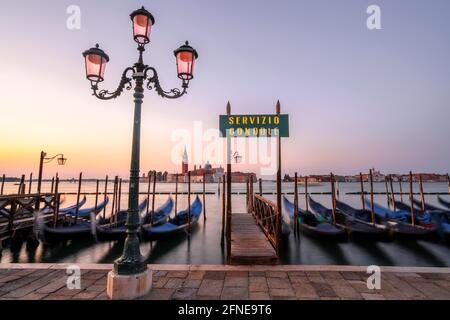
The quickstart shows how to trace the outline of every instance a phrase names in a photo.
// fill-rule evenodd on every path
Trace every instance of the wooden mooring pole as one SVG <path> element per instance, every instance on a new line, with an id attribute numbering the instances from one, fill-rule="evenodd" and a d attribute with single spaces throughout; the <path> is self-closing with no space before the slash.
<path id="1" fill-rule="evenodd" d="M 388 184 L 387 180 L 388 180 L 387 176 L 385 176 L 385 190 L 387 205 L 387 207 L 390 211 L 391 206 L 390 199 L 390 194 L 388 188 Z"/>
<path id="2" fill-rule="evenodd" d="M 296 235 L 298 231 L 298 210 L 299 206 L 298 191 L 298 174 L 299 173 L 295 172 L 294 179 L 294 230 Z"/>
<path id="3" fill-rule="evenodd" d="M 403 176 L 399 175 L 398 180 L 399 184 L 400 200 L 403 204 L 403 196 L 402 181 L 402 177 Z"/>
<path id="4" fill-rule="evenodd" d="M 393 208 L 394 211 L 396 211 L 396 200 L 394 191 L 392 175 L 389 175 L 389 180 L 391 192 L 391 201 Z"/>
<path id="5" fill-rule="evenodd" d="M 77 197 L 75 213 L 75 224 L 77 224 L 78 220 L 79 210 L 79 206 L 80 196 L 82 180 L 82 172 L 79 173 L 78 186 Z"/>
<path id="6" fill-rule="evenodd" d="M 56 177 L 55 184 L 54 203 L 53 227 L 56 227 L 58 217 L 59 213 L 59 195 L 58 191 L 59 187 L 59 177 Z"/>
<path id="7" fill-rule="evenodd" d="M 250 213 L 253 213 L 253 201 L 255 197 L 254 198 L 253 191 L 253 175 L 250 175 Z"/>
<path id="8" fill-rule="evenodd" d="M 221 245 L 223 248 L 224 243 L 225 229 L 225 223 L 226 205 L 226 187 L 225 176 L 224 176 L 221 178 L 222 182 L 222 220 L 221 239 Z"/>
<path id="9" fill-rule="evenodd" d="M 336 198 L 339 199 L 340 192 L 339 187 L 339 180 L 336 180 L 336 177 L 335 180 L 336 190 L 335 188 L 336 192 Z"/>
<path id="10" fill-rule="evenodd" d="M 122 178 L 120 178 L 119 181 L 118 199 L 117 202 L 117 211 L 121 211 L 121 202 L 122 186 Z"/>
<path id="11" fill-rule="evenodd" d="M 334 177 L 333 173 L 330 173 L 331 192 L 332 202 L 332 210 L 333 220 L 333 224 L 336 224 L 336 197 L 335 192 Z"/>
<path id="12" fill-rule="evenodd" d="M 148 171 L 148 178 L 147 195 L 146 213 L 146 216 L 150 215 L 149 214 L 150 202 L 151 184 L 151 179 L 152 171 Z"/>
<path id="13" fill-rule="evenodd" d="M 108 176 L 107 174 L 105 179 L 104 196 L 104 201 L 106 201 L 107 195 L 108 180 Z M 106 207 L 108 206 L 104 206 L 103 211 L 103 219 L 105 219 L 106 213 Z"/>
<path id="14" fill-rule="evenodd" d="M 414 206 L 413 199 L 413 184 L 412 171 L 410 171 L 409 174 L 409 181 L 410 187 L 409 196 L 410 200 L 411 216 L 411 221 L 413 226 L 415 226 Z"/>
<path id="15" fill-rule="evenodd" d="M 189 235 L 191 231 L 191 173 L 192 172 L 188 171 L 188 231 Z"/>
<path id="16" fill-rule="evenodd" d="M 203 176 L 203 217 L 204 223 L 206 220 L 206 197 L 205 195 L 206 191 L 206 175 L 204 171 Z"/>
<path id="17" fill-rule="evenodd" d="M 247 174 L 246 181 L 246 204 L 247 214 L 249 211 L 249 177 Z"/>
<path id="18" fill-rule="evenodd" d="M 365 210 L 365 198 L 364 185 L 362 173 L 360 172 L 359 176 L 360 178 L 360 184 L 361 194 L 361 198 L 362 208 L 364 212 Z"/>
<path id="19" fill-rule="evenodd" d="M 261 197 L 263 193 L 262 188 L 262 180 L 263 179 L 259 178 L 259 194 Z"/>
<path id="20" fill-rule="evenodd" d="M 21 194 L 22 192 L 25 179 L 25 175 L 22 174 L 18 189 L 18 194 Z"/>
<path id="21" fill-rule="evenodd" d="M 115 219 L 115 215 L 116 201 L 117 192 L 118 176 L 115 176 L 114 180 L 113 191 L 113 196 L 111 208 L 110 221 L 110 226 L 114 223 Z"/>
<path id="22" fill-rule="evenodd" d="M 32 184 L 33 175 L 34 174 L 30 173 L 29 179 L 28 194 L 31 194 Z"/>
<path id="23" fill-rule="evenodd" d="M 153 225 L 154 221 L 155 203 L 155 197 L 156 179 L 156 170 L 154 170 L 153 173 L 153 177 L 152 194 L 152 204 L 151 217 L 150 215 L 151 221 L 151 225 Z"/>
<path id="24" fill-rule="evenodd" d="M 309 212 L 308 194 L 308 176 L 305 176 L 305 208 L 306 212 Z"/>
<path id="25" fill-rule="evenodd" d="M 97 178 L 96 182 L 96 186 L 95 201 L 95 205 L 94 207 L 96 212 L 97 210 L 98 203 L 99 189 L 99 181 Z"/>
<path id="26" fill-rule="evenodd" d="M 374 198 L 373 181 L 373 173 L 371 168 L 369 171 L 370 193 L 371 205 L 371 207 L 370 212 L 371 210 L 371 220 L 373 224 L 375 224 L 374 207 Z"/>
<path id="27" fill-rule="evenodd" d="M 52 177 L 51 186 L 51 193 L 53 193 L 54 189 L 55 177 Z"/>
<path id="28" fill-rule="evenodd" d="M 178 196 L 178 172 L 176 173 L 175 190 L 175 217 L 177 216 L 177 212 Z"/>
<path id="29" fill-rule="evenodd" d="M 2 181 L 0 189 L 0 195 L 3 195 L 4 193 L 4 188 L 5 180 L 6 178 L 4 173 L 2 176 Z"/>
<path id="30" fill-rule="evenodd" d="M 419 175 L 419 183 L 420 191 L 421 203 L 421 207 L 422 211 L 425 211 L 425 200 L 423 186 L 423 182 L 422 177 L 423 176 Z"/>

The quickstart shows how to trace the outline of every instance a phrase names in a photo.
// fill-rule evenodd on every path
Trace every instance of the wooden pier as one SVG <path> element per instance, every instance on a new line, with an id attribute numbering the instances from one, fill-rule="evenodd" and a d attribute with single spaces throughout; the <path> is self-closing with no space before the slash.
<path id="1" fill-rule="evenodd" d="M 231 250 L 230 259 L 231 264 L 261 264 L 265 265 L 270 264 L 276 264 L 278 261 L 278 257 L 276 251 L 258 224 L 254 216 L 249 213 L 233 213 L 231 223 Z"/>
<path id="2" fill-rule="evenodd" d="M 226 187 L 223 191 L 223 211 L 222 239 L 221 243 L 223 244 L 224 229 L 226 229 L 227 255 L 227 264 L 245 264 L 262 265 L 275 264 L 279 262 L 282 232 L 282 203 L 281 199 L 282 195 L 281 164 L 281 137 L 288 137 L 288 132 L 281 133 L 280 127 L 277 136 L 278 143 L 277 162 L 276 204 L 270 201 L 262 196 L 262 184 L 259 180 L 259 195 L 255 194 L 253 190 L 254 179 L 252 175 L 247 176 L 246 197 L 247 213 L 233 213 L 231 197 L 232 193 L 232 171 L 231 160 L 232 156 L 231 143 L 231 138 L 240 136 L 232 135 L 230 129 L 223 123 L 230 123 L 229 120 L 221 123 L 221 131 L 226 139 L 227 158 Z M 231 117 L 231 106 L 229 101 L 226 107 L 226 114 L 223 118 Z M 276 116 L 280 118 L 280 102 L 278 101 L 276 105 Z M 237 163 L 238 155 L 236 151 L 233 156 Z M 286 121 L 285 125 L 286 132 L 288 124 Z"/>

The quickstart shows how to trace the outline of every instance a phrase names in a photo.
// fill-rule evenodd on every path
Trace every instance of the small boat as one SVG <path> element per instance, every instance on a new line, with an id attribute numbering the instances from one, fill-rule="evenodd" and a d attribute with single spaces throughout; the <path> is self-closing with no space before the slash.
<path id="1" fill-rule="evenodd" d="M 95 207 L 87 208 L 78 210 L 78 218 L 82 218 L 89 219 L 90 217 L 91 212 L 95 214 L 96 215 L 100 212 L 105 208 L 109 201 L 109 197 L 106 197 L 106 199 Z M 69 210 L 63 213 L 66 215 L 72 216 L 74 219 L 76 216 L 76 208 L 72 208 L 74 209 Z"/>
<path id="2" fill-rule="evenodd" d="M 434 220 L 433 216 L 428 212 L 417 209 L 414 209 L 414 219 L 416 223 L 417 224 L 423 226 L 423 227 L 432 228 L 436 226 L 436 222 Z M 411 207 L 408 205 L 402 202 L 396 201 L 395 203 L 397 209 L 404 212 L 408 214 L 408 218 L 412 221 L 411 211 Z"/>
<path id="3" fill-rule="evenodd" d="M 411 212 L 401 211 L 393 211 L 375 203 L 373 203 L 374 210 L 374 214 L 386 221 L 389 226 L 390 233 L 395 236 L 406 236 L 418 238 L 429 236 L 435 232 L 436 228 L 425 227 L 420 225 L 412 225 L 411 216 Z M 372 206 L 369 200 L 365 199 L 366 206 L 368 207 Z"/>
<path id="4" fill-rule="evenodd" d="M 449 209 L 450 209 L 450 202 L 445 200 L 440 196 L 438 196 L 438 202 L 442 205 Z"/>
<path id="5" fill-rule="evenodd" d="M 59 210 L 59 214 L 65 214 L 72 211 L 76 209 L 76 207 L 81 208 L 86 202 L 87 200 L 85 195 L 80 201 L 78 204 L 75 204 L 64 208 L 60 208 Z M 53 209 L 52 209 L 48 207 L 46 208 L 42 208 L 44 209 L 40 210 L 41 214 L 48 214 L 53 212 Z"/>
<path id="6" fill-rule="evenodd" d="M 346 215 L 346 222 L 348 226 L 350 224 L 349 232 L 352 233 L 364 235 L 377 236 L 387 235 L 389 231 L 389 226 L 383 223 L 384 221 L 375 215 L 374 218 L 374 222 L 372 222 L 372 216 L 371 211 L 368 210 L 356 209 L 336 199 L 336 206 L 338 210 L 342 212 L 342 214 Z"/>
<path id="7" fill-rule="evenodd" d="M 143 216 L 142 219 L 141 224 L 143 225 L 152 224 L 156 226 L 167 221 L 168 218 L 173 209 L 174 203 L 171 197 L 169 197 L 167 201 L 159 208 L 154 212 L 150 212 Z"/>
<path id="8" fill-rule="evenodd" d="M 91 221 L 83 220 L 79 221 L 75 224 L 68 224 L 60 226 L 55 227 L 51 227 L 46 225 L 43 227 L 44 237 L 45 241 L 50 242 L 66 241 L 67 240 L 74 239 L 83 238 L 87 236 L 91 236 L 95 232 L 99 225 L 104 225 L 110 223 L 110 218 L 101 219 Z M 127 211 L 120 211 L 116 213 L 116 220 L 115 224 L 125 224 L 127 213 Z M 147 204 L 147 198 L 139 206 L 140 212 L 144 210 Z"/>
<path id="9" fill-rule="evenodd" d="M 178 233 L 185 232 L 189 228 L 188 217 L 188 209 L 179 212 L 175 217 L 171 219 L 167 222 L 156 226 L 146 225 L 142 226 L 142 230 L 144 237 L 152 239 L 156 237 L 162 237 L 172 235 Z M 190 220 L 191 228 L 196 225 L 201 215 L 202 209 L 202 203 L 197 195 L 197 197 L 191 205 L 190 212 Z"/>
<path id="10" fill-rule="evenodd" d="M 342 210 L 337 209 L 335 213 L 336 215 L 336 225 L 342 226 L 346 229 L 348 234 L 356 235 L 371 236 L 383 236 L 387 234 L 387 230 L 386 226 L 377 224 L 373 224 L 367 221 L 360 219 L 342 211 Z M 309 196 L 309 203 L 312 210 L 320 214 L 324 217 L 330 222 L 333 221 L 332 210 L 327 208 L 315 201 Z"/>
<path id="11" fill-rule="evenodd" d="M 97 235 L 97 239 L 102 241 L 126 239 L 126 227 L 124 223 L 117 223 L 113 225 L 105 224 L 96 227 L 96 231 Z M 171 197 L 159 208 L 153 213 L 149 213 L 141 218 L 141 225 L 145 224 L 149 224 L 151 220 L 151 215 L 153 215 L 153 226 L 159 225 L 167 221 L 168 217 L 172 211 L 174 203 Z M 144 211 L 146 204 L 140 208 L 140 212 Z"/>
<path id="12" fill-rule="evenodd" d="M 425 211 L 444 211 L 444 209 L 431 205 L 427 203 L 424 203 L 424 207 Z M 421 201 L 417 200 L 418 199 L 413 198 L 413 202 L 415 206 L 421 210 L 422 209 L 422 205 Z"/>
<path id="13" fill-rule="evenodd" d="M 332 224 L 319 214 L 318 214 L 298 208 L 298 212 L 297 217 L 300 230 L 306 234 L 331 239 L 342 238 L 346 236 L 346 232 L 344 227 Z M 292 224 L 296 223 L 295 222 L 295 211 L 294 204 L 284 197 L 284 206 L 290 218 Z"/>

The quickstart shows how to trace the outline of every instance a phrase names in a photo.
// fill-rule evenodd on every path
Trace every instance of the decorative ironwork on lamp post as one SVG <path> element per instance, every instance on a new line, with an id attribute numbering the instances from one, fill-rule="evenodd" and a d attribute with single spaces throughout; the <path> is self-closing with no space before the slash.
<path id="1" fill-rule="evenodd" d="M 145 45 L 149 43 L 151 30 L 155 20 L 151 13 L 143 8 L 133 11 L 130 15 L 133 25 L 133 36 L 138 45 L 137 49 L 139 53 L 138 61 L 132 66 L 124 69 L 118 88 L 113 93 L 106 90 L 100 90 L 98 84 L 104 80 L 104 74 L 106 65 L 109 60 L 109 56 L 98 45 L 82 53 L 85 59 L 86 77 L 90 81 L 93 95 L 102 100 L 114 99 L 121 95 L 124 89 L 131 90 L 134 82 L 134 100 L 135 106 L 134 115 L 129 192 L 127 222 L 126 220 L 127 235 L 122 256 L 114 264 L 114 273 L 121 275 L 128 275 L 140 273 L 146 271 L 146 265 L 140 251 L 137 233 L 139 228 L 139 214 L 138 210 L 139 184 L 140 135 L 141 119 L 141 110 L 144 94 L 144 86 L 150 90 L 155 90 L 157 94 L 164 98 L 173 99 L 179 98 L 186 93 L 189 83 L 193 78 L 193 74 L 195 61 L 198 57 L 197 51 L 190 46 L 188 41 L 173 52 L 176 58 L 178 77 L 182 80 L 181 89 L 177 88 L 166 91 L 161 87 L 156 69 L 143 63 L 143 54 L 145 50 Z"/>

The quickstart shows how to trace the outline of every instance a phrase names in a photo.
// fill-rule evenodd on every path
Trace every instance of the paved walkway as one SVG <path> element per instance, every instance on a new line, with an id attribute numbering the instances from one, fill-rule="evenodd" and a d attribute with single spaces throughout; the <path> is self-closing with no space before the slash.
<path id="1" fill-rule="evenodd" d="M 367 276 L 365 267 L 341 266 L 234 266 L 212 265 L 150 265 L 153 270 L 153 290 L 142 299 L 179 299 L 183 300 L 196 299 L 361 299 L 450 299 L 450 268 L 408 268 L 384 267 L 381 271 L 381 290 L 369 290 L 366 284 Z M 110 264 L 92 264 L 78 265 L 81 269 L 81 289 L 68 290 L 67 285 L 66 264 L 0 264 L 0 300 L 11 299 L 30 299 L 34 300 L 47 299 L 107 299 L 105 290 L 107 272 L 112 269 Z"/>

